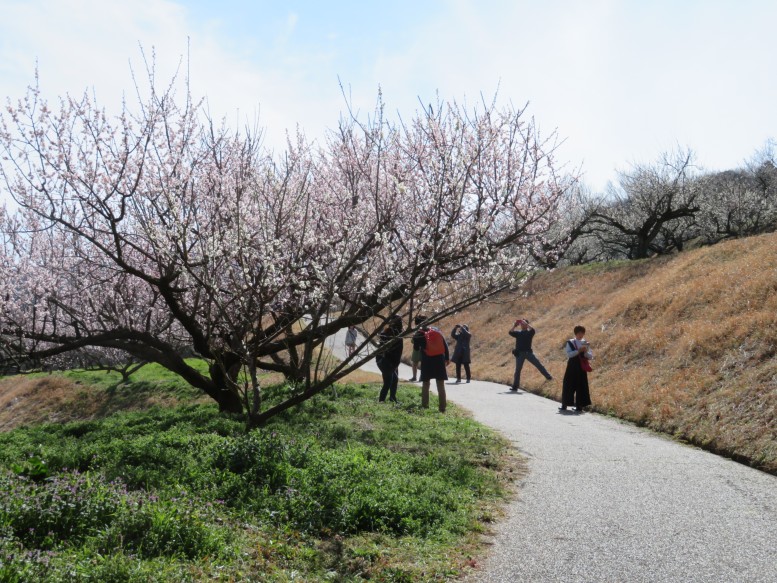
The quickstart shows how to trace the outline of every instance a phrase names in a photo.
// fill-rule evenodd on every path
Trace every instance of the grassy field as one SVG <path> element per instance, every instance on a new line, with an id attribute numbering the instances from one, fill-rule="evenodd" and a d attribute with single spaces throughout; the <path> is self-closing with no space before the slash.
<path id="1" fill-rule="evenodd" d="M 150 365 L 136 382 L 119 385 L 111 374 L 76 372 L 23 379 L 28 392 L 18 391 L 11 408 L 20 413 L 35 402 L 45 403 L 45 390 L 57 397 L 43 406 L 38 416 L 59 414 L 63 421 L 81 416 L 87 420 L 52 423 L 17 423 L 0 436 L 0 582 L 261 581 L 437 581 L 454 578 L 476 564 L 484 535 L 511 491 L 510 481 L 522 471 L 508 444 L 452 406 L 446 416 L 421 408 L 417 387 L 399 387 L 400 406 L 376 403 L 377 385 L 343 385 L 278 418 L 263 430 L 246 433 L 242 422 L 219 414 L 216 408 L 176 380 Z M 4 396 L 18 379 L 3 380 Z M 268 393 L 284 393 L 285 387 L 276 384 Z"/>
<path id="2" fill-rule="evenodd" d="M 596 358 L 590 378 L 594 409 L 664 432 L 772 473 L 777 473 L 777 298 L 777 235 L 772 234 L 724 243 L 671 256 L 635 262 L 615 262 L 562 269 L 536 276 L 518 293 L 504 295 L 441 324 L 447 334 L 455 323 L 468 323 L 472 332 L 473 377 L 503 383 L 511 383 L 514 364 L 510 351 L 514 343 L 507 333 L 516 318 L 528 318 L 536 329 L 534 351 L 556 380 L 548 384 L 530 364 L 525 365 L 521 383 L 529 390 L 559 400 L 566 359 L 561 348 L 577 323 L 585 326 Z"/>

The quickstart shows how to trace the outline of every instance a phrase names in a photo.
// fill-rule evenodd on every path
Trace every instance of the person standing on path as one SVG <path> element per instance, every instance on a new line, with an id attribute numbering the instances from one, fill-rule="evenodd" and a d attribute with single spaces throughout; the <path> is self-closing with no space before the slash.
<path id="1" fill-rule="evenodd" d="M 589 348 L 589 344 L 584 338 L 586 329 L 579 325 L 574 328 L 574 338 L 568 340 L 565 344 L 565 350 L 568 359 L 562 386 L 562 403 L 559 409 L 563 411 L 574 404 L 576 412 L 581 413 L 585 407 L 591 405 L 588 377 L 588 372 L 584 369 L 582 359 L 593 359 Z"/>
<path id="2" fill-rule="evenodd" d="M 512 352 L 515 357 L 515 369 L 513 382 L 509 389 L 516 392 L 520 386 L 520 378 L 522 369 L 525 361 L 528 361 L 535 366 L 544 377 L 549 381 L 553 378 L 534 354 L 532 348 L 532 342 L 535 334 L 535 330 L 526 319 L 520 319 L 515 321 L 514 325 L 509 332 L 509 335 L 515 338 L 515 347 Z"/>
<path id="3" fill-rule="evenodd" d="M 397 402 L 396 395 L 398 383 L 398 369 L 401 359 L 403 347 L 401 335 L 402 331 L 402 322 L 401 317 L 395 315 L 387 321 L 379 335 L 380 346 L 390 345 L 387 350 L 376 357 L 376 363 L 382 374 L 383 380 L 383 384 L 379 396 L 379 402 L 384 402 L 388 394 L 390 402 Z"/>
<path id="4" fill-rule="evenodd" d="M 444 381 L 448 379 L 446 367 L 450 360 L 448 346 L 441 331 L 437 327 L 423 327 L 424 336 L 421 340 L 421 371 L 420 378 L 422 382 L 422 408 L 429 408 L 429 399 L 430 381 L 435 378 L 439 402 L 438 408 L 440 412 L 445 412 L 447 402 Z"/>
<path id="5" fill-rule="evenodd" d="M 356 326 L 350 325 L 346 331 L 345 342 L 346 351 L 348 356 L 351 356 L 354 352 L 356 348 L 357 335 L 357 331 Z"/>
<path id="6" fill-rule="evenodd" d="M 456 366 L 456 383 L 461 383 L 461 369 L 463 364 L 466 375 L 466 382 L 470 383 L 471 378 L 470 365 L 471 360 L 470 351 L 470 346 L 471 334 L 467 325 L 456 324 L 452 330 L 451 335 L 456 344 L 451 360 Z"/>
<path id="7" fill-rule="evenodd" d="M 411 341 L 412 345 L 411 361 L 412 367 L 412 378 L 409 379 L 409 382 L 417 382 L 418 371 L 421 361 L 421 341 L 425 335 L 423 331 L 420 327 L 414 334 Z M 413 323 L 417 326 L 423 326 L 425 319 L 423 316 L 416 316 Z"/>

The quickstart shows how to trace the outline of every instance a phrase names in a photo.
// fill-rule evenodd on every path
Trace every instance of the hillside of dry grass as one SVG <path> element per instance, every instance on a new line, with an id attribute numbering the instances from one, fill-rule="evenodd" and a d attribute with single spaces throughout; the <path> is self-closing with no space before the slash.
<path id="1" fill-rule="evenodd" d="M 74 421 L 100 419 L 120 411 L 145 410 L 154 407 L 169 407 L 197 402 L 210 403 L 210 398 L 200 391 L 191 387 L 180 378 L 156 365 L 149 365 L 132 376 L 132 382 L 123 383 L 118 373 L 109 373 L 98 371 L 74 371 L 46 374 L 23 375 L 0 378 L 0 433 L 25 425 L 30 426 L 42 423 L 63 423 Z M 381 377 L 369 372 L 357 370 L 344 377 L 342 382 L 358 384 L 377 382 Z M 279 373 L 263 373 L 259 376 L 265 386 L 281 383 L 283 379 Z"/>
<path id="2" fill-rule="evenodd" d="M 721 243 L 677 255 L 641 261 L 590 265 L 557 270 L 534 277 L 520 292 L 506 294 L 440 324 L 447 333 L 456 322 L 469 324 L 472 334 L 473 377 L 504 383 L 511 383 L 513 371 L 512 340 L 506 333 L 516 318 L 527 317 L 536 329 L 534 351 L 556 379 L 548 384 L 529 363 L 525 365 L 521 384 L 530 391 L 559 399 L 565 362 L 562 346 L 576 324 L 584 325 L 596 357 L 590 379 L 594 409 L 663 432 L 777 474 L 777 291 L 777 234 Z"/>

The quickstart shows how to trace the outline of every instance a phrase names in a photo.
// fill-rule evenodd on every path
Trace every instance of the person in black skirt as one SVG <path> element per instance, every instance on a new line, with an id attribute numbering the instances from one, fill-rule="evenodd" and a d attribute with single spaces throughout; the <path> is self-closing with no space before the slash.
<path id="1" fill-rule="evenodd" d="M 467 325 L 463 325 L 457 324 L 453 329 L 451 333 L 452 338 L 456 343 L 451 360 L 456 366 L 456 383 L 460 383 L 462 379 L 461 372 L 462 364 L 466 374 L 466 382 L 469 383 L 471 379 L 470 364 L 471 360 L 470 353 L 470 346 L 471 334 Z"/>
<path id="2" fill-rule="evenodd" d="M 421 349 L 421 356 L 420 379 L 422 383 L 422 408 L 428 408 L 429 400 L 430 380 L 435 379 L 439 401 L 438 408 L 440 412 L 445 412 L 447 403 L 445 387 L 445 382 L 448 378 L 446 367 L 450 360 L 449 349 L 442 333 L 438 328 L 423 326 L 424 336 L 420 341 Z"/>
<path id="3" fill-rule="evenodd" d="M 568 359 L 562 387 L 562 403 L 559 409 L 563 411 L 573 404 L 576 412 L 582 413 L 584 408 L 591 405 L 588 377 L 588 373 L 583 367 L 582 358 L 592 358 L 589 349 L 589 344 L 584 338 L 586 330 L 582 325 L 574 327 L 574 338 L 568 340 L 565 344 L 565 349 Z"/>

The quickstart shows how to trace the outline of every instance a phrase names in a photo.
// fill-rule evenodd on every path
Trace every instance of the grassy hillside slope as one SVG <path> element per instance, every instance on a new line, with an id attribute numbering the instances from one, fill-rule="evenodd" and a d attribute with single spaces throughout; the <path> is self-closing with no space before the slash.
<path id="1" fill-rule="evenodd" d="M 120 397 L 125 410 L 105 415 L 100 410 L 92 420 L 24 426 L 0 433 L 0 582 L 76 582 L 127 583 L 215 581 L 275 582 L 438 581 L 456 579 L 476 565 L 476 558 L 483 550 L 482 533 L 487 532 L 511 491 L 508 483 L 522 474 L 522 466 L 507 442 L 454 406 L 443 416 L 433 410 L 422 410 L 416 387 L 399 388 L 400 406 L 377 403 L 375 385 L 342 385 L 272 419 L 266 430 L 247 432 L 241 420 L 219 414 L 214 403 L 148 407 L 145 387 L 132 382 L 115 387 L 110 403 Z M 155 393 L 186 402 L 188 387 L 174 380 L 156 385 Z M 101 392 L 89 373 L 70 372 L 70 379 L 92 387 L 85 399 Z M 285 386 L 274 386 L 267 392 L 286 392 Z"/>
<path id="2" fill-rule="evenodd" d="M 516 318 L 527 317 L 537 331 L 533 349 L 556 379 L 548 384 L 529 363 L 525 366 L 521 385 L 530 390 L 559 400 L 565 361 L 562 346 L 576 324 L 584 325 L 596 357 L 590 378 L 593 408 L 678 437 L 773 473 L 777 473 L 777 248 L 777 234 L 723 243 L 677 255 L 636 262 L 620 262 L 561 269 L 534 277 L 519 293 L 507 294 L 440 324 L 447 334 L 456 322 L 468 324 L 473 332 L 473 377 L 505 383 L 511 382 L 513 373 L 512 340 L 506 333 Z"/>

